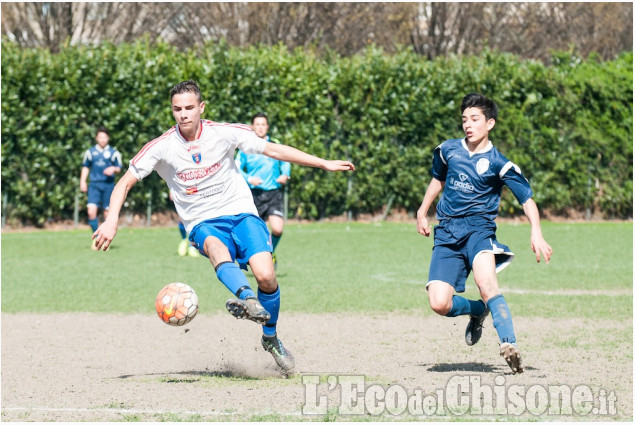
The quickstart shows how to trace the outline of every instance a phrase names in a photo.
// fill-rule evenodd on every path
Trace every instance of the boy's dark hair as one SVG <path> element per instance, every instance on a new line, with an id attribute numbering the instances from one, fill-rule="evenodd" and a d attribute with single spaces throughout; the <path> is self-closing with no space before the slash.
<path id="1" fill-rule="evenodd" d="M 200 88 L 194 80 L 187 80 L 180 83 L 173 87 L 171 91 L 171 100 L 176 94 L 180 94 L 189 92 L 196 93 L 199 104 L 202 100 Z"/>
<path id="2" fill-rule="evenodd" d="M 99 127 L 96 133 L 97 134 L 101 133 L 105 133 L 106 135 L 110 136 L 109 132 L 106 127 L 102 126 L 100 127 Z"/>
<path id="3" fill-rule="evenodd" d="M 260 113 L 256 113 L 252 118 L 251 121 L 252 125 L 257 117 L 258 118 L 262 117 L 266 119 L 268 125 L 269 123 L 269 122 L 268 118 L 266 114 L 262 112 L 258 112 Z"/>
<path id="4" fill-rule="evenodd" d="M 487 120 L 492 119 L 497 119 L 498 112 L 498 108 L 494 101 L 478 93 L 469 93 L 462 99 L 461 108 L 461 114 L 468 108 L 473 107 L 479 108 L 485 116 Z"/>

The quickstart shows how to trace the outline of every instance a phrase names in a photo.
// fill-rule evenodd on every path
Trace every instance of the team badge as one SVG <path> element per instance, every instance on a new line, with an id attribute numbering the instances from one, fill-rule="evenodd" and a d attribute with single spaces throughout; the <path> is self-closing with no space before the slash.
<path id="1" fill-rule="evenodd" d="M 192 195 L 198 193 L 198 190 L 196 186 L 192 186 L 185 189 L 186 195 Z"/>
<path id="2" fill-rule="evenodd" d="M 111 155 L 112 154 L 108 151 L 105 151 L 103 154 L 103 155 L 105 159 L 109 159 Z"/>
<path id="3" fill-rule="evenodd" d="M 480 158 L 482 159 L 479 159 L 476 165 L 476 170 L 479 175 L 480 175 L 486 172 L 489 168 L 490 162 L 489 160 L 485 158 Z"/>
<path id="4" fill-rule="evenodd" d="M 200 164 L 202 157 L 200 152 L 196 152 L 196 153 L 191 154 L 193 160 L 196 164 Z"/>

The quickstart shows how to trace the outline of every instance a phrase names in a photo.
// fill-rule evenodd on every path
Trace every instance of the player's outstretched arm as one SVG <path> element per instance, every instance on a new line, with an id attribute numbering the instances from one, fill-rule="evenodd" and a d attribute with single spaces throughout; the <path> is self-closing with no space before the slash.
<path id="1" fill-rule="evenodd" d="M 349 161 L 333 160 L 327 160 L 314 156 L 292 147 L 286 145 L 274 143 L 267 143 L 263 152 L 263 154 L 272 158 L 283 161 L 290 162 L 301 165 L 319 168 L 329 171 L 355 171 L 355 165 Z"/>
<path id="2" fill-rule="evenodd" d="M 429 238 L 431 231 L 427 218 L 428 211 L 432 203 L 443 189 L 444 183 L 433 177 L 424 196 L 422 203 L 417 213 L 417 232 Z"/>
<path id="3" fill-rule="evenodd" d="M 531 232 L 530 245 L 532 250 L 536 255 L 537 262 L 540 262 L 541 254 L 544 258 L 546 263 L 548 264 L 553 251 L 549 244 L 545 240 L 542 234 L 540 223 L 539 211 L 535 202 L 531 198 L 523 204 L 523 209 L 531 225 Z"/>
<path id="4" fill-rule="evenodd" d="M 98 251 L 102 249 L 106 251 L 117 233 L 119 214 L 127 196 L 128 191 L 138 182 L 137 178 L 128 170 L 115 186 L 112 193 L 110 200 L 109 212 L 107 217 L 94 233 L 92 238 L 96 240 L 96 246 Z"/>

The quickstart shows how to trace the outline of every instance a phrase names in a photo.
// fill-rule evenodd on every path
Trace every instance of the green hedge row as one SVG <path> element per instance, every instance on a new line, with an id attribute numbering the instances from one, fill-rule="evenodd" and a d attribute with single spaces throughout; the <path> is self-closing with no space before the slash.
<path id="1" fill-rule="evenodd" d="M 590 210 L 605 217 L 632 217 L 633 113 L 632 105 L 633 53 L 625 53 L 610 63 L 591 58 L 582 60 L 570 54 L 556 53 L 552 67 L 507 54 L 488 52 L 478 57 L 447 57 L 429 61 L 407 50 L 389 56 L 371 47 L 364 54 L 346 58 L 335 55 L 320 56 L 308 50 L 289 51 L 283 46 L 242 49 L 214 43 L 193 51 L 178 51 L 167 44 L 142 41 L 132 44 L 64 48 L 57 54 L 35 49 L 23 49 L 5 40 L 2 44 L 2 191 L 8 200 L 8 219 L 42 225 L 46 220 L 72 217 L 83 152 L 94 143 L 95 128 L 105 124 L 111 131 L 111 143 L 122 153 L 125 165 L 144 144 L 173 126 L 168 91 L 179 81 L 191 78 L 200 83 L 207 105 L 205 117 L 216 121 L 247 122 L 253 113 L 264 110 L 270 117 L 272 134 L 285 143 L 327 158 L 351 158 L 359 170 L 354 173 L 328 173 L 317 169 L 293 167 L 290 191 L 290 213 L 314 219 L 351 211 L 355 214 L 381 211 L 390 197 L 394 198 L 393 206 L 416 211 L 429 181 L 432 149 L 447 138 L 461 137 L 459 103 L 464 94 L 476 90 L 493 98 L 500 107 L 499 121 L 490 137 L 503 153 L 518 164 L 531 181 L 539 207 L 557 212 Z M 155 172 L 129 194 L 127 208 L 134 212 L 145 212 L 149 196 L 155 210 L 171 209 L 165 185 Z M 504 191 L 501 215 L 516 215 L 520 208 L 508 191 Z"/>

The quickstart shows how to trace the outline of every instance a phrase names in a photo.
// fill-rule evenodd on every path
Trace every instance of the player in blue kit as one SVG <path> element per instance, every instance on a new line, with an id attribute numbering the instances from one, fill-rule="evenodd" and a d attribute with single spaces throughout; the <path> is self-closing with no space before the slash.
<path id="1" fill-rule="evenodd" d="M 109 145 L 109 134 L 106 128 L 102 127 L 98 129 L 96 136 L 96 145 L 85 151 L 82 163 L 82 168 L 80 176 L 80 190 L 83 192 L 88 192 L 87 209 L 88 220 L 93 232 L 98 228 L 98 221 L 97 217 L 99 208 L 103 208 L 104 220 L 108 214 L 110 197 L 115 184 L 114 182 L 115 174 L 120 172 L 122 165 L 122 161 L 120 153 Z M 91 240 L 91 248 L 96 249 L 95 242 Z M 90 182 L 87 186 L 87 178 L 90 177 Z"/>
<path id="2" fill-rule="evenodd" d="M 257 154 L 248 154 L 240 150 L 236 157 L 236 163 L 251 190 L 259 216 L 268 223 L 271 228 L 274 267 L 277 267 L 277 259 L 275 250 L 282 236 L 284 220 L 283 186 L 289 181 L 291 167 L 289 163 Z M 264 113 L 258 113 L 251 118 L 252 128 L 258 137 L 262 138 L 271 143 L 281 143 L 277 140 L 270 138 L 268 134 L 269 125 L 268 118 Z"/>
<path id="3" fill-rule="evenodd" d="M 427 288 L 431 308 L 438 314 L 450 317 L 469 314 L 470 318 L 465 335 L 466 343 L 473 346 L 480 340 L 484 320 L 490 312 L 500 341 L 500 352 L 514 373 L 522 373 L 524 369 L 520 352 L 517 346 L 510 310 L 499 289 L 496 274 L 510 263 L 514 255 L 507 246 L 497 241 L 495 220 L 497 216 L 502 188 L 507 185 L 521 205 L 531 225 L 530 245 L 539 263 L 541 254 L 548 264 L 553 250 L 543 238 L 538 208 L 532 198 L 533 192 L 518 166 L 503 156 L 492 144 L 488 137 L 497 119 L 497 107 L 493 101 L 477 93 L 471 93 L 464 97 L 461 104 L 464 138 L 447 140 L 436 148 L 433 155 L 432 178 L 417 214 L 417 231 L 424 236 L 430 236 L 430 227 L 426 215 L 433 201 L 443 192 L 436 208 L 439 223 L 434 229 L 434 246 L 431 258 Z M 470 300 L 455 294 L 465 292 L 465 282 L 471 270 L 482 300 Z"/>

